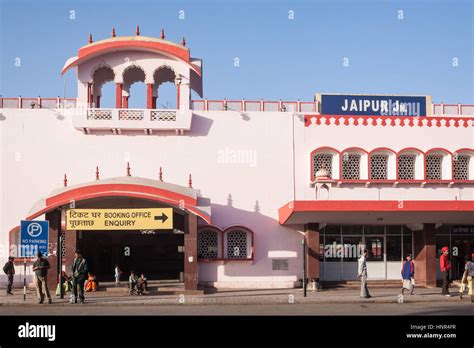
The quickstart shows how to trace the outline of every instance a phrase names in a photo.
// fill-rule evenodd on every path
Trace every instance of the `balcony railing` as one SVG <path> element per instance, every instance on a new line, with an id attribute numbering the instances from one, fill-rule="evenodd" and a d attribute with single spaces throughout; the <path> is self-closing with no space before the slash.
<path id="1" fill-rule="evenodd" d="M 123 109 L 89 108 L 91 109 L 79 110 L 72 119 L 74 127 L 88 133 L 94 130 L 111 130 L 115 133 L 120 134 L 122 130 L 143 130 L 148 134 L 154 131 L 174 130 L 180 133 L 191 129 L 192 110 L 174 110 L 168 109 L 164 110 L 152 109 Z"/>

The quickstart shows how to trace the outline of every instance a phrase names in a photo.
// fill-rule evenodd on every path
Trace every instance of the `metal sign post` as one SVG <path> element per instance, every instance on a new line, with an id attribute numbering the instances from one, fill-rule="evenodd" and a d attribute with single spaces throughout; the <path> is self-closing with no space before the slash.
<path id="1" fill-rule="evenodd" d="M 303 257 L 303 292 L 305 298 L 307 295 L 307 280 L 306 261 L 306 240 L 304 237 L 302 241 Z"/>
<path id="2" fill-rule="evenodd" d="M 23 277 L 24 275 L 23 288 L 23 301 L 26 301 L 26 257 L 24 257 L 24 272 Z"/>

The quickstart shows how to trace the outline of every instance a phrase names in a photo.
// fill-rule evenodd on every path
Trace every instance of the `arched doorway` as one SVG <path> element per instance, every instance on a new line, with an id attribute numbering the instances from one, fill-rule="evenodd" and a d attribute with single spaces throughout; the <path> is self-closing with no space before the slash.
<path id="1" fill-rule="evenodd" d="M 94 271 L 109 280 L 112 276 L 115 263 L 124 261 L 126 247 L 131 245 L 134 256 L 126 261 L 125 268 L 139 272 L 148 272 L 147 276 L 151 279 L 171 279 L 183 272 L 185 290 L 196 290 L 198 282 L 197 251 L 197 232 L 198 218 L 210 224 L 210 200 L 199 196 L 196 189 L 172 184 L 157 180 L 126 176 L 98 180 L 55 190 L 49 195 L 37 201 L 26 220 L 32 220 L 44 215 L 49 222 L 49 244 L 48 259 L 51 265 L 51 275 L 48 279 L 50 287 L 55 287 L 60 268 L 58 257 L 58 250 L 62 251 L 62 261 L 66 271 L 70 273 L 75 249 L 79 247 L 83 248 L 83 254 L 89 258 Z M 133 210 L 141 207 L 152 208 L 166 208 L 172 210 L 173 222 L 172 226 L 154 233 L 137 229 L 135 232 L 124 232 L 119 228 L 113 228 L 88 234 L 91 229 L 69 228 L 66 221 L 67 211 L 73 209 L 118 209 Z M 74 208 L 70 205 L 74 201 Z"/>

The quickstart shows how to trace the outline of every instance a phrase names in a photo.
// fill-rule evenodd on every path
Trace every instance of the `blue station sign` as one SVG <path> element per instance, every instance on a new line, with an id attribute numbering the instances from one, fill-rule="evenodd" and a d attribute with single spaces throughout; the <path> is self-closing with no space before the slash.
<path id="1" fill-rule="evenodd" d="M 378 95 L 352 95 L 330 94 L 317 94 L 316 99 L 321 107 L 321 114 L 334 115 L 386 116 L 426 116 L 428 107 L 431 103 L 431 96 L 412 96 Z"/>

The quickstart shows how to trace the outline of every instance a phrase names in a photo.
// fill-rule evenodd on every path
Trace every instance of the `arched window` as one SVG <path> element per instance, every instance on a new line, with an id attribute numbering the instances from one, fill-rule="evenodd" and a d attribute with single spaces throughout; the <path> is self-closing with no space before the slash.
<path id="1" fill-rule="evenodd" d="M 391 180 L 396 178 L 395 165 L 395 155 L 393 151 L 388 149 L 378 149 L 371 152 L 369 166 L 370 164 L 370 180 Z"/>
<path id="2" fill-rule="evenodd" d="M 91 101 L 92 107 L 98 108 L 109 107 L 115 107 L 114 100 L 114 82 L 115 74 L 112 68 L 106 65 L 99 66 L 93 71 L 92 76 L 93 83 L 92 84 L 92 99 Z"/>
<path id="3" fill-rule="evenodd" d="M 312 168 L 311 173 L 311 179 L 314 180 L 316 174 L 319 170 L 323 168 L 327 170 L 330 178 L 335 179 L 339 179 L 339 169 L 338 165 L 339 161 L 339 153 L 335 149 L 329 148 L 321 148 L 314 150 L 311 154 L 311 164 Z"/>
<path id="4" fill-rule="evenodd" d="M 423 154 L 420 150 L 414 149 L 406 149 L 399 152 L 397 156 L 397 180 L 423 180 Z"/>
<path id="5" fill-rule="evenodd" d="M 341 154 L 341 167 L 342 171 L 341 175 L 341 179 L 346 180 L 359 180 L 368 178 L 367 173 L 367 151 L 357 148 L 350 148 L 342 151 Z"/>
<path id="6" fill-rule="evenodd" d="M 474 150 L 466 149 L 462 149 L 457 151 L 453 154 L 453 180 L 472 180 L 472 175 L 474 168 L 474 162 L 471 157 L 474 155 Z"/>
<path id="7" fill-rule="evenodd" d="M 146 77 L 144 69 L 139 66 L 135 65 L 130 65 L 124 70 L 123 75 L 123 108 L 135 108 L 142 109 L 146 107 L 146 90 L 145 79 Z"/>
<path id="8" fill-rule="evenodd" d="M 243 227 L 232 227 L 224 232 L 224 259 L 253 259 L 253 233 L 249 230 Z"/>
<path id="9" fill-rule="evenodd" d="M 198 255 L 198 259 L 205 260 L 222 259 L 222 235 L 221 231 L 215 228 L 211 227 L 204 227 L 198 231 L 197 242 Z"/>
<path id="10" fill-rule="evenodd" d="M 445 150 L 439 149 L 434 149 L 427 152 L 425 158 L 425 170 L 426 180 L 451 180 L 451 168 L 450 153 Z"/>

